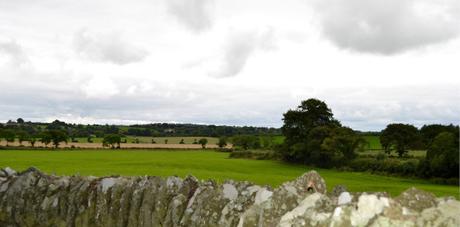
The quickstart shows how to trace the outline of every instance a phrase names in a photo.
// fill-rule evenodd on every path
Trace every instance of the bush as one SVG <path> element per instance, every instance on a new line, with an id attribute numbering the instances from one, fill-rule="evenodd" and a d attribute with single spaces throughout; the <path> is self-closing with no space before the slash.
<path id="1" fill-rule="evenodd" d="M 360 158 L 350 161 L 347 166 L 352 170 L 355 171 L 365 171 L 385 173 L 398 175 L 409 176 L 415 176 L 417 172 L 417 168 L 418 160 L 416 159 L 411 159 L 406 161 L 402 161 L 397 159 L 393 159 L 377 160 L 373 158 Z"/>
<path id="2" fill-rule="evenodd" d="M 221 152 L 233 152 L 233 149 L 231 148 L 217 148 L 216 151 Z"/>
<path id="3" fill-rule="evenodd" d="M 387 155 L 385 153 L 381 152 L 380 152 L 375 156 L 376 160 L 380 160 L 379 161 L 383 160 L 387 158 Z"/>
<path id="4" fill-rule="evenodd" d="M 276 159 L 277 157 L 274 151 L 266 151 L 256 150 L 258 151 L 250 150 L 241 150 L 237 151 L 234 151 L 230 153 L 229 157 L 232 158 L 243 158 L 248 159 L 263 160 L 267 160 Z"/>

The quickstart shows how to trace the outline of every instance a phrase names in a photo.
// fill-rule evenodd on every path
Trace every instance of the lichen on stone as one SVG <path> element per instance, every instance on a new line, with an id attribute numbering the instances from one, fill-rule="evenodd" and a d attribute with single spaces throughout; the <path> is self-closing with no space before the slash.
<path id="1" fill-rule="evenodd" d="M 174 176 L 165 178 L 152 176 L 132 177 L 113 176 L 109 177 L 57 176 L 45 174 L 34 168 L 30 168 L 22 172 L 16 172 L 10 168 L 0 169 L 0 226 L 426 226 L 460 226 L 460 202 L 453 198 L 437 198 L 430 193 L 413 188 L 409 189 L 394 199 L 383 192 L 370 193 L 348 192 L 345 186 L 336 187 L 330 194 L 326 194 L 326 183 L 316 171 L 309 171 L 293 181 L 285 182 L 279 187 L 273 189 L 267 186 L 261 186 L 246 182 L 228 180 L 220 185 L 213 180 L 201 181 L 192 176 L 183 179 Z"/>

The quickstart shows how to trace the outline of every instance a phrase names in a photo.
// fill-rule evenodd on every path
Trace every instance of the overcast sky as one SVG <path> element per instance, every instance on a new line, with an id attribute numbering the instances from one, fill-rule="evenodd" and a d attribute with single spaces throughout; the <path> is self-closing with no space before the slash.
<path id="1" fill-rule="evenodd" d="M 115 123 L 119 124 L 167 122 L 265 126 L 281 126 L 283 113 L 299 104 L 301 100 L 314 97 L 325 101 L 343 124 L 359 130 L 382 130 L 387 123 L 397 122 L 410 123 L 419 126 L 430 123 L 459 123 L 460 112 L 460 1 L 455 0 L 252 0 L 213 1 L 209 0 L 137 0 L 129 1 L 107 0 L 0 0 L 0 122 L 21 117 L 28 121 L 51 121 L 55 119 L 78 123 Z"/>

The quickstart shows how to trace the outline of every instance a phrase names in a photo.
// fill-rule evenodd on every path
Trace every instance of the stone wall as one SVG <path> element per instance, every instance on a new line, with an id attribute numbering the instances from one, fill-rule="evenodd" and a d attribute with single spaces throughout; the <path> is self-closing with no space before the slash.
<path id="1" fill-rule="evenodd" d="M 386 193 L 364 193 L 348 192 L 344 186 L 336 186 L 332 192 L 326 192 L 326 183 L 315 171 L 308 172 L 294 181 L 288 182 L 274 189 L 245 182 L 227 181 L 221 184 L 211 181 L 200 181 L 192 176 L 183 179 L 176 177 L 104 177 L 60 176 L 47 175 L 33 168 L 17 173 L 10 168 L 0 169 L 0 226 L 351 226 L 460 226 L 460 202 L 452 198 L 436 198 L 430 193 L 411 188 L 395 198 L 390 198 Z"/>

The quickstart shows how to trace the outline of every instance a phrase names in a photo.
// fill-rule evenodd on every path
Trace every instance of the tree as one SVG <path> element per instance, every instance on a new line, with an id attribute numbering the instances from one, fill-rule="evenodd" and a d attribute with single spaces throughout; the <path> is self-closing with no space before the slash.
<path id="1" fill-rule="evenodd" d="M 450 132 L 455 134 L 455 132 L 459 130 L 458 126 L 450 125 L 430 124 L 432 125 L 423 125 L 420 130 L 420 133 L 424 144 L 426 148 L 430 148 L 431 144 L 436 136 L 443 132 Z"/>
<path id="2" fill-rule="evenodd" d="M 109 146 L 113 149 L 118 148 L 120 148 L 121 138 L 122 137 L 118 134 L 109 134 L 105 136 L 103 140 L 103 146 Z"/>
<path id="3" fill-rule="evenodd" d="M 19 131 L 17 134 L 19 143 L 20 143 L 21 146 L 22 144 L 22 142 L 27 141 L 31 140 L 30 139 L 30 135 L 27 132 L 23 131 Z"/>
<path id="4" fill-rule="evenodd" d="M 333 117 L 332 111 L 328 107 L 325 102 L 321 101 L 317 99 L 309 99 L 301 102 L 301 104 L 294 110 L 289 110 L 283 114 L 283 121 L 284 123 L 281 129 L 285 137 L 286 137 L 285 142 L 290 145 L 300 142 L 304 142 L 310 131 L 314 128 L 320 126 L 340 126 L 340 123 L 336 120 Z"/>
<path id="5" fill-rule="evenodd" d="M 25 121 L 21 118 L 18 118 L 16 122 L 19 124 L 24 124 Z"/>
<path id="6" fill-rule="evenodd" d="M 46 131 L 44 132 L 40 135 L 41 139 L 40 137 L 40 142 L 41 142 L 46 145 L 44 146 L 47 147 L 50 142 L 51 144 L 52 138 L 52 137 L 49 131 Z"/>
<path id="7" fill-rule="evenodd" d="M 60 130 L 49 130 L 49 134 L 50 132 L 52 142 L 56 149 L 59 145 L 62 141 L 63 142 L 67 143 L 68 137 L 66 133 L 64 131 Z"/>
<path id="8" fill-rule="evenodd" d="M 281 129 L 285 139 L 283 144 L 280 148 L 279 151 L 284 159 L 288 161 L 303 162 L 303 163 L 312 162 L 311 158 L 315 159 L 315 162 L 320 160 L 319 156 L 322 142 L 322 140 L 330 134 L 330 129 L 332 128 L 341 126 L 340 122 L 333 118 L 333 114 L 326 104 L 326 103 L 317 99 L 309 99 L 301 102 L 301 104 L 294 110 L 289 110 L 283 114 L 283 121 L 284 123 Z M 317 129 L 312 133 L 310 131 Z"/>
<path id="9" fill-rule="evenodd" d="M 345 127 L 336 127 L 338 128 L 333 128 L 330 135 L 324 139 L 321 145 L 321 150 L 325 153 L 334 154 L 334 157 L 331 159 L 335 159 L 335 161 L 349 161 L 356 157 L 356 151 L 363 150 L 366 144 L 367 144 L 364 138 L 354 132 L 351 128 Z"/>
<path id="10" fill-rule="evenodd" d="M 207 147 L 206 146 L 208 142 L 209 141 L 205 138 L 202 138 L 198 141 L 199 145 L 200 143 L 203 149 Z"/>
<path id="11" fill-rule="evenodd" d="M 3 134 L 2 136 L 6 141 L 7 142 L 6 146 L 8 146 L 10 142 L 14 142 L 15 140 L 15 136 L 16 136 L 14 132 L 15 131 L 9 130 L 4 130 L 2 134 Z"/>
<path id="12" fill-rule="evenodd" d="M 459 148 L 458 135 L 448 132 L 442 132 L 434 138 L 432 143 L 427 151 L 426 158 L 426 164 L 428 164 L 428 173 L 425 173 L 426 175 L 439 177 L 450 178 L 459 178 Z"/>
<path id="13" fill-rule="evenodd" d="M 227 146 L 227 138 L 225 137 L 220 137 L 217 144 L 219 148 L 223 148 Z"/>
<path id="14" fill-rule="evenodd" d="M 29 139 L 29 141 L 32 147 L 34 147 L 37 140 L 34 136 L 31 136 Z"/>
<path id="15" fill-rule="evenodd" d="M 251 135 L 239 135 L 232 137 L 232 142 L 235 147 L 237 147 L 241 148 L 245 150 L 250 149 L 259 149 L 261 146 L 259 137 Z"/>
<path id="16" fill-rule="evenodd" d="M 386 153 L 390 154 L 392 150 L 395 150 L 398 154 L 399 157 L 401 157 L 408 152 L 408 150 L 414 143 L 418 138 L 418 130 L 414 125 L 395 123 L 397 124 L 389 124 L 382 132 L 380 137 L 380 141 Z"/>

